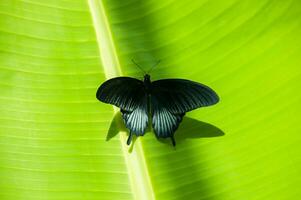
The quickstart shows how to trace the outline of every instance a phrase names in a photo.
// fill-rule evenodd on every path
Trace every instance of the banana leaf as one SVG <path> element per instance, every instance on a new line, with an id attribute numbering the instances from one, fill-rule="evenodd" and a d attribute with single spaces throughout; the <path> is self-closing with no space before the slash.
<path id="1" fill-rule="evenodd" d="M 0 2 L 0 200 L 90 200 L 103 199 L 130 200 L 135 199 L 180 200 L 184 199 L 237 200 L 246 199 L 267 200 L 298 199 L 301 195 L 301 147 L 300 103 L 301 53 L 301 2 L 297 0 L 258 0 L 250 1 L 218 0 L 214 1 L 138 0 L 89 0 L 85 1 L 63 0 L 12 0 Z M 219 95 L 221 99 L 217 105 L 195 110 L 187 114 L 175 135 L 177 145 L 174 149 L 169 140 L 156 138 L 151 129 L 142 137 L 137 138 L 131 146 L 126 145 L 127 131 L 124 126 L 117 108 L 99 102 L 95 97 L 96 90 L 105 80 L 117 76 L 129 76 L 142 79 L 144 74 L 130 60 L 135 59 L 146 71 L 158 60 L 163 61 L 151 71 L 151 80 L 166 78 L 183 78 L 203 83 L 213 88 Z"/>

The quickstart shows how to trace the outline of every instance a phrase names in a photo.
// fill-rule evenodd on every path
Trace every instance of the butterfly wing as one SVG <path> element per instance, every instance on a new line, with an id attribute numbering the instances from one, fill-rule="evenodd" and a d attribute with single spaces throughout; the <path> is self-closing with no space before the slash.
<path id="1" fill-rule="evenodd" d="M 136 136 L 140 136 L 144 135 L 146 129 L 148 124 L 148 111 L 147 104 L 148 106 L 147 99 L 147 95 L 145 94 L 141 99 L 138 106 L 132 111 L 129 111 L 121 109 L 123 119 L 127 128 L 130 130 L 130 135 L 127 142 L 128 146 L 131 142 L 132 138 L 132 134 L 133 132 Z"/>
<path id="2" fill-rule="evenodd" d="M 142 100 L 141 100 L 145 93 L 144 91 L 144 87 L 143 82 L 137 79 L 128 77 L 116 77 L 118 78 L 113 78 L 108 80 L 101 85 L 98 89 L 96 95 L 97 99 L 105 103 L 108 103 L 116 106 L 119 107 L 124 110 L 131 111 L 132 111 L 139 106 Z"/>
<path id="3" fill-rule="evenodd" d="M 213 105 L 219 101 L 217 94 L 211 89 L 209 87 L 199 83 L 183 79 L 165 79 L 152 82 L 152 94 L 151 98 L 152 112 L 152 125 L 155 133 L 157 137 L 163 137 L 161 138 L 171 137 L 174 146 L 175 142 L 173 136 L 181 121 L 186 112 L 190 111 L 197 108 L 207 106 Z"/>
<path id="4" fill-rule="evenodd" d="M 200 83 L 194 82 L 189 80 L 181 79 L 165 79 L 152 82 L 152 94 L 155 95 L 159 102 L 165 106 L 170 112 L 175 114 L 180 113 L 184 113 L 196 109 L 196 108 L 208 106 L 216 104 L 219 100 L 218 95 L 210 88 Z"/>
<path id="5" fill-rule="evenodd" d="M 157 137 L 160 138 L 164 138 L 171 137 L 173 145 L 175 146 L 175 141 L 173 137 L 174 132 L 176 131 L 185 113 L 180 113 L 176 114 L 172 113 L 161 103 L 159 99 L 156 95 L 152 95 L 151 97 L 152 113 L 152 126 Z"/>
<path id="6" fill-rule="evenodd" d="M 118 77 L 109 80 L 102 84 L 99 88 L 96 94 L 97 99 L 105 103 L 111 104 L 121 108 L 122 116 L 126 126 L 130 130 L 130 134 L 127 142 L 128 146 L 131 142 L 133 133 L 138 136 L 140 135 L 144 135 L 148 123 L 147 100 L 147 95 L 145 92 L 143 82 L 137 79 L 132 78 L 128 77 Z"/>

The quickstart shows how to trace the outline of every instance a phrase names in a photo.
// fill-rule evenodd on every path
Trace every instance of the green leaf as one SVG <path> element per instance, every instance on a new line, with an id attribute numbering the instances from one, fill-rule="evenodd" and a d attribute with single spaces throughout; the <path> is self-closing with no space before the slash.
<path id="1" fill-rule="evenodd" d="M 300 120 L 301 36 L 301 3 L 297 0 L 236 1 L 232 0 L 203 1 L 149 0 L 144 1 L 98 0 L 79 1 L 65 0 L 9 0 L 0 3 L 0 200 L 16 199 L 37 200 L 115 199 L 122 200 L 160 199 L 164 200 L 199 199 L 231 200 L 252 199 L 298 199 L 301 195 L 300 169 L 301 163 L 300 134 L 301 129 Z M 117 108 L 98 102 L 95 96 L 98 86 L 108 78 L 123 75 L 142 78 L 142 73 L 131 61 L 132 57 L 147 71 L 158 59 L 163 62 L 151 72 L 152 80 L 175 77 L 185 78 L 203 83 L 213 88 L 222 99 L 216 106 L 199 109 L 188 113 L 176 134 L 177 147 L 173 148 L 169 140 L 157 140 L 152 131 L 137 139 L 131 147 L 126 146 L 127 133 L 122 124 Z"/>

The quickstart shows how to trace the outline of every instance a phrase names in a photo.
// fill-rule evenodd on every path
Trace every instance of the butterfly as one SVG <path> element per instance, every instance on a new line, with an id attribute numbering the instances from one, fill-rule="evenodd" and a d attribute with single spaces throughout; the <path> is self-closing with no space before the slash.
<path id="1" fill-rule="evenodd" d="M 184 79 L 164 79 L 153 81 L 151 81 L 150 75 L 146 72 L 143 81 L 135 78 L 127 77 L 118 77 L 107 80 L 98 88 L 96 95 L 97 99 L 101 102 L 114 105 L 120 108 L 125 125 L 129 130 L 130 133 L 126 143 L 130 145 L 134 133 L 137 137 L 144 135 L 150 121 L 151 121 L 154 132 L 157 138 L 166 138 L 170 137 L 174 147 L 176 144 L 174 134 L 183 118 L 186 112 L 188 112 L 198 108 L 216 104 L 219 100 L 218 95 L 209 87 L 200 83 Z"/>

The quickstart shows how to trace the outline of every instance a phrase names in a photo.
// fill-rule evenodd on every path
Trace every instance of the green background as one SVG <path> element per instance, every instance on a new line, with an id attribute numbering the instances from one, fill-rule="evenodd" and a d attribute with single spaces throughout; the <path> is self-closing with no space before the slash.
<path id="1" fill-rule="evenodd" d="M 0 2 L 0 199 L 42 200 L 111 199 L 126 200 L 137 199 L 138 188 L 145 184 L 136 185 L 131 181 L 136 169 L 130 169 L 126 159 L 137 154 L 137 159 L 145 163 L 144 178 L 150 181 L 152 189 L 144 194 L 145 198 L 162 200 L 177 199 L 252 200 L 275 200 L 298 199 L 301 195 L 300 103 L 301 53 L 301 0 L 239 0 L 187 0 L 183 1 L 169 0 L 104 0 L 103 5 L 108 27 L 95 26 L 88 1 L 72 0 L 10 0 Z M 136 141 L 132 151 L 124 148 L 125 141 L 119 134 L 106 141 L 107 135 L 114 117 L 113 107 L 98 102 L 95 96 L 96 89 L 106 78 L 103 54 L 105 50 L 98 47 L 110 38 L 96 38 L 96 32 L 109 27 L 122 75 L 142 78 L 142 72 L 130 62 L 133 57 L 145 70 L 158 60 L 163 60 L 151 73 L 153 80 L 164 78 L 185 78 L 203 83 L 211 87 L 219 94 L 221 101 L 215 106 L 196 110 L 188 113 L 176 135 L 177 145 L 175 150 L 169 141 L 158 141 L 151 131 Z M 117 121 L 118 127 L 112 127 L 116 131 L 122 123 Z"/>

